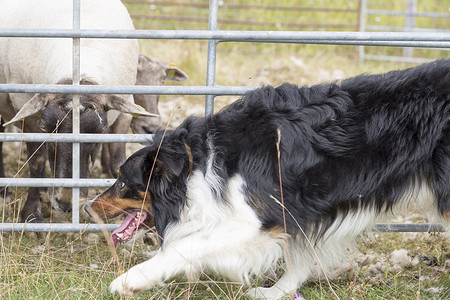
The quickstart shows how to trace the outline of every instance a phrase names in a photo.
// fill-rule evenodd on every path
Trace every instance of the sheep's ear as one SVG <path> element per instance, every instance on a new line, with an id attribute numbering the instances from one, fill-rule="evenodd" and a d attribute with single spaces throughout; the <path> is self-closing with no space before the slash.
<path id="1" fill-rule="evenodd" d="M 188 75 L 182 70 L 177 67 L 176 67 L 173 65 L 167 65 L 166 68 L 165 73 L 166 71 L 166 75 L 165 79 L 169 80 L 180 81 L 184 81 L 188 79 L 189 79 Z"/>
<path id="2" fill-rule="evenodd" d="M 141 72 L 146 69 L 147 65 L 152 63 L 153 61 L 154 60 L 145 55 L 141 54 L 139 54 L 137 70 L 138 70 L 138 73 Z"/>
<path id="3" fill-rule="evenodd" d="M 48 105 L 49 101 L 53 96 L 54 98 L 54 94 L 36 94 L 36 95 L 26 102 L 25 104 L 10 121 L 4 124 L 3 126 L 6 126 L 27 117 L 35 114 L 43 110 Z"/>
<path id="4" fill-rule="evenodd" d="M 162 62 L 155 58 L 140 54 L 138 62 L 138 75 L 143 72 L 150 74 L 155 74 L 160 70 L 164 70 L 165 74 L 163 80 L 184 81 L 190 78 L 188 76 L 184 71 L 177 67 L 173 63 L 168 65 Z"/>
<path id="5" fill-rule="evenodd" d="M 111 110 L 111 109 L 126 113 L 132 114 L 134 116 L 141 116 L 139 115 L 154 117 L 158 117 L 158 115 L 156 114 L 151 113 L 147 112 L 144 108 L 122 98 L 115 95 L 111 95 L 107 97 L 106 110 Z"/>

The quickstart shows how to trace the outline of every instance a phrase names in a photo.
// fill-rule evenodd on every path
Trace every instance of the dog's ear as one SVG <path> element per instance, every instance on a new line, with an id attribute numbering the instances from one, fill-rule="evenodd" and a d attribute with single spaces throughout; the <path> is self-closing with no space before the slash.
<path id="1" fill-rule="evenodd" d="M 183 170 L 188 158 L 186 150 L 185 141 L 188 131 L 183 128 L 179 128 L 171 132 L 167 135 L 159 152 L 156 162 L 159 166 L 158 167 L 165 171 L 169 178 L 173 176 L 179 176 Z"/>
<path id="2" fill-rule="evenodd" d="M 162 170 L 169 175 L 179 176 L 183 170 L 186 162 L 186 152 L 180 152 L 179 149 L 174 149 L 168 148 L 170 149 L 165 149 L 159 153 L 156 163 L 161 171 Z"/>
<path id="3" fill-rule="evenodd" d="M 171 132 L 171 140 L 178 145 L 180 144 L 184 144 L 186 138 L 188 134 L 188 130 L 184 128 L 178 128 L 178 129 Z"/>
<path id="4" fill-rule="evenodd" d="M 162 132 L 156 133 L 162 135 L 156 137 L 156 140 L 163 139 L 163 141 L 160 147 L 158 143 L 149 148 L 152 150 L 147 151 L 145 160 L 146 172 L 147 178 L 153 167 L 154 166 L 153 172 L 162 179 L 166 179 L 171 181 L 176 177 L 180 176 L 189 159 L 185 144 L 186 137 L 188 133 L 187 129 L 181 128 L 166 133 L 164 136 Z"/>

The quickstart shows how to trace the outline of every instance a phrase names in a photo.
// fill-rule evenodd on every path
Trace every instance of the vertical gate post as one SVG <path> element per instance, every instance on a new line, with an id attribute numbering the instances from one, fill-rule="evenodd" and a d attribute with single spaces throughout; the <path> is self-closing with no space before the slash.
<path id="1" fill-rule="evenodd" d="M 73 38 L 72 60 L 73 66 L 73 85 L 80 85 L 80 38 Z M 75 181 L 80 178 L 80 143 L 73 143 L 72 154 L 72 177 Z M 73 94 L 73 129 L 72 133 L 76 135 L 80 133 L 80 112 L 79 108 L 80 100 L 80 94 Z M 77 186 L 72 189 L 72 224 L 79 224 L 79 202 L 80 190 Z M 80 0 L 73 0 L 73 29 L 76 30 L 80 29 Z"/>
<path id="2" fill-rule="evenodd" d="M 359 31 L 361 32 L 365 32 L 366 28 L 365 28 L 366 23 L 367 7 L 367 0 L 360 0 L 359 7 Z M 359 62 L 362 63 L 364 62 L 364 50 L 365 52 L 364 46 L 359 46 Z"/>
<path id="3" fill-rule="evenodd" d="M 208 42 L 207 70 L 206 79 L 206 86 L 215 86 L 216 59 L 216 55 L 217 45 L 218 41 L 210 39 Z M 208 28 L 212 31 L 216 31 L 218 27 L 218 0 L 210 0 L 209 5 L 209 23 Z M 205 104 L 205 115 L 208 116 L 213 114 L 214 108 L 214 101 L 215 95 L 206 95 Z"/>
<path id="4" fill-rule="evenodd" d="M 406 14 L 405 19 L 404 31 L 408 32 L 413 30 L 415 26 L 415 15 L 417 12 L 417 0 L 407 0 Z M 415 48 L 409 47 L 403 49 L 403 56 L 405 57 L 412 58 L 414 49 Z"/>

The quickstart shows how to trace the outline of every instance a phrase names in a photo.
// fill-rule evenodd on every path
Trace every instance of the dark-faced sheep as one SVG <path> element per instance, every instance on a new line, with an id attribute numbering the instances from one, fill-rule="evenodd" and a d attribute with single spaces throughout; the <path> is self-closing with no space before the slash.
<path id="1" fill-rule="evenodd" d="M 177 67 L 165 64 L 155 58 L 146 56 L 141 54 L 139 58 L 138 70 L 137 74 L 136 85 L 163 85 L 165 80 L 184 81 L 188 79 L 188 75 L 183 71 Z M 153 95 L 135 94 L 134 99 L 135 103 L 143 107 L 148 112 L 158 115 L 158 117 L 151 118 L 144 116 L 134 117 L 131 123 L 131 127 L 134 133 L 145 134 L 149 134 L 154 133 L 157 129 L 161 127 L 161 120 L 158 109 L 159 95 Z"/>

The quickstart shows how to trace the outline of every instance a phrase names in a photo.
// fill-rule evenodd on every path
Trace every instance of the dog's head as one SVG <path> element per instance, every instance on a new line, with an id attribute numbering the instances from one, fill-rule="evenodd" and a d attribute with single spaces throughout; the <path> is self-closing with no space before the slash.
<path id="1" fill-rule="evenodd" d="M 157 233 L 162 237 L 165 229 L 169 223 L 178 219 L 181 207 L 184 203 L 186 194 L 186 181 L 189 174 L 189 158 L 190 154 L 183 138 L 187 132 L 177 130 L 166 135 L 162 144 L 158 138 L 148 146 L 134 153 L 119 169 L 119 175 L 114 185 L 91 201 L 85 206 L 85 210 L 93 217 L 97 216 L 104 221 L 108 221 L 123 214 L 127 215 L 120 227 L 112 233 L 112 238 L 114 246 L 118 242 L 125 243 L 131 239 L 139 229 L 147 231 L 155 225 Z"/>

